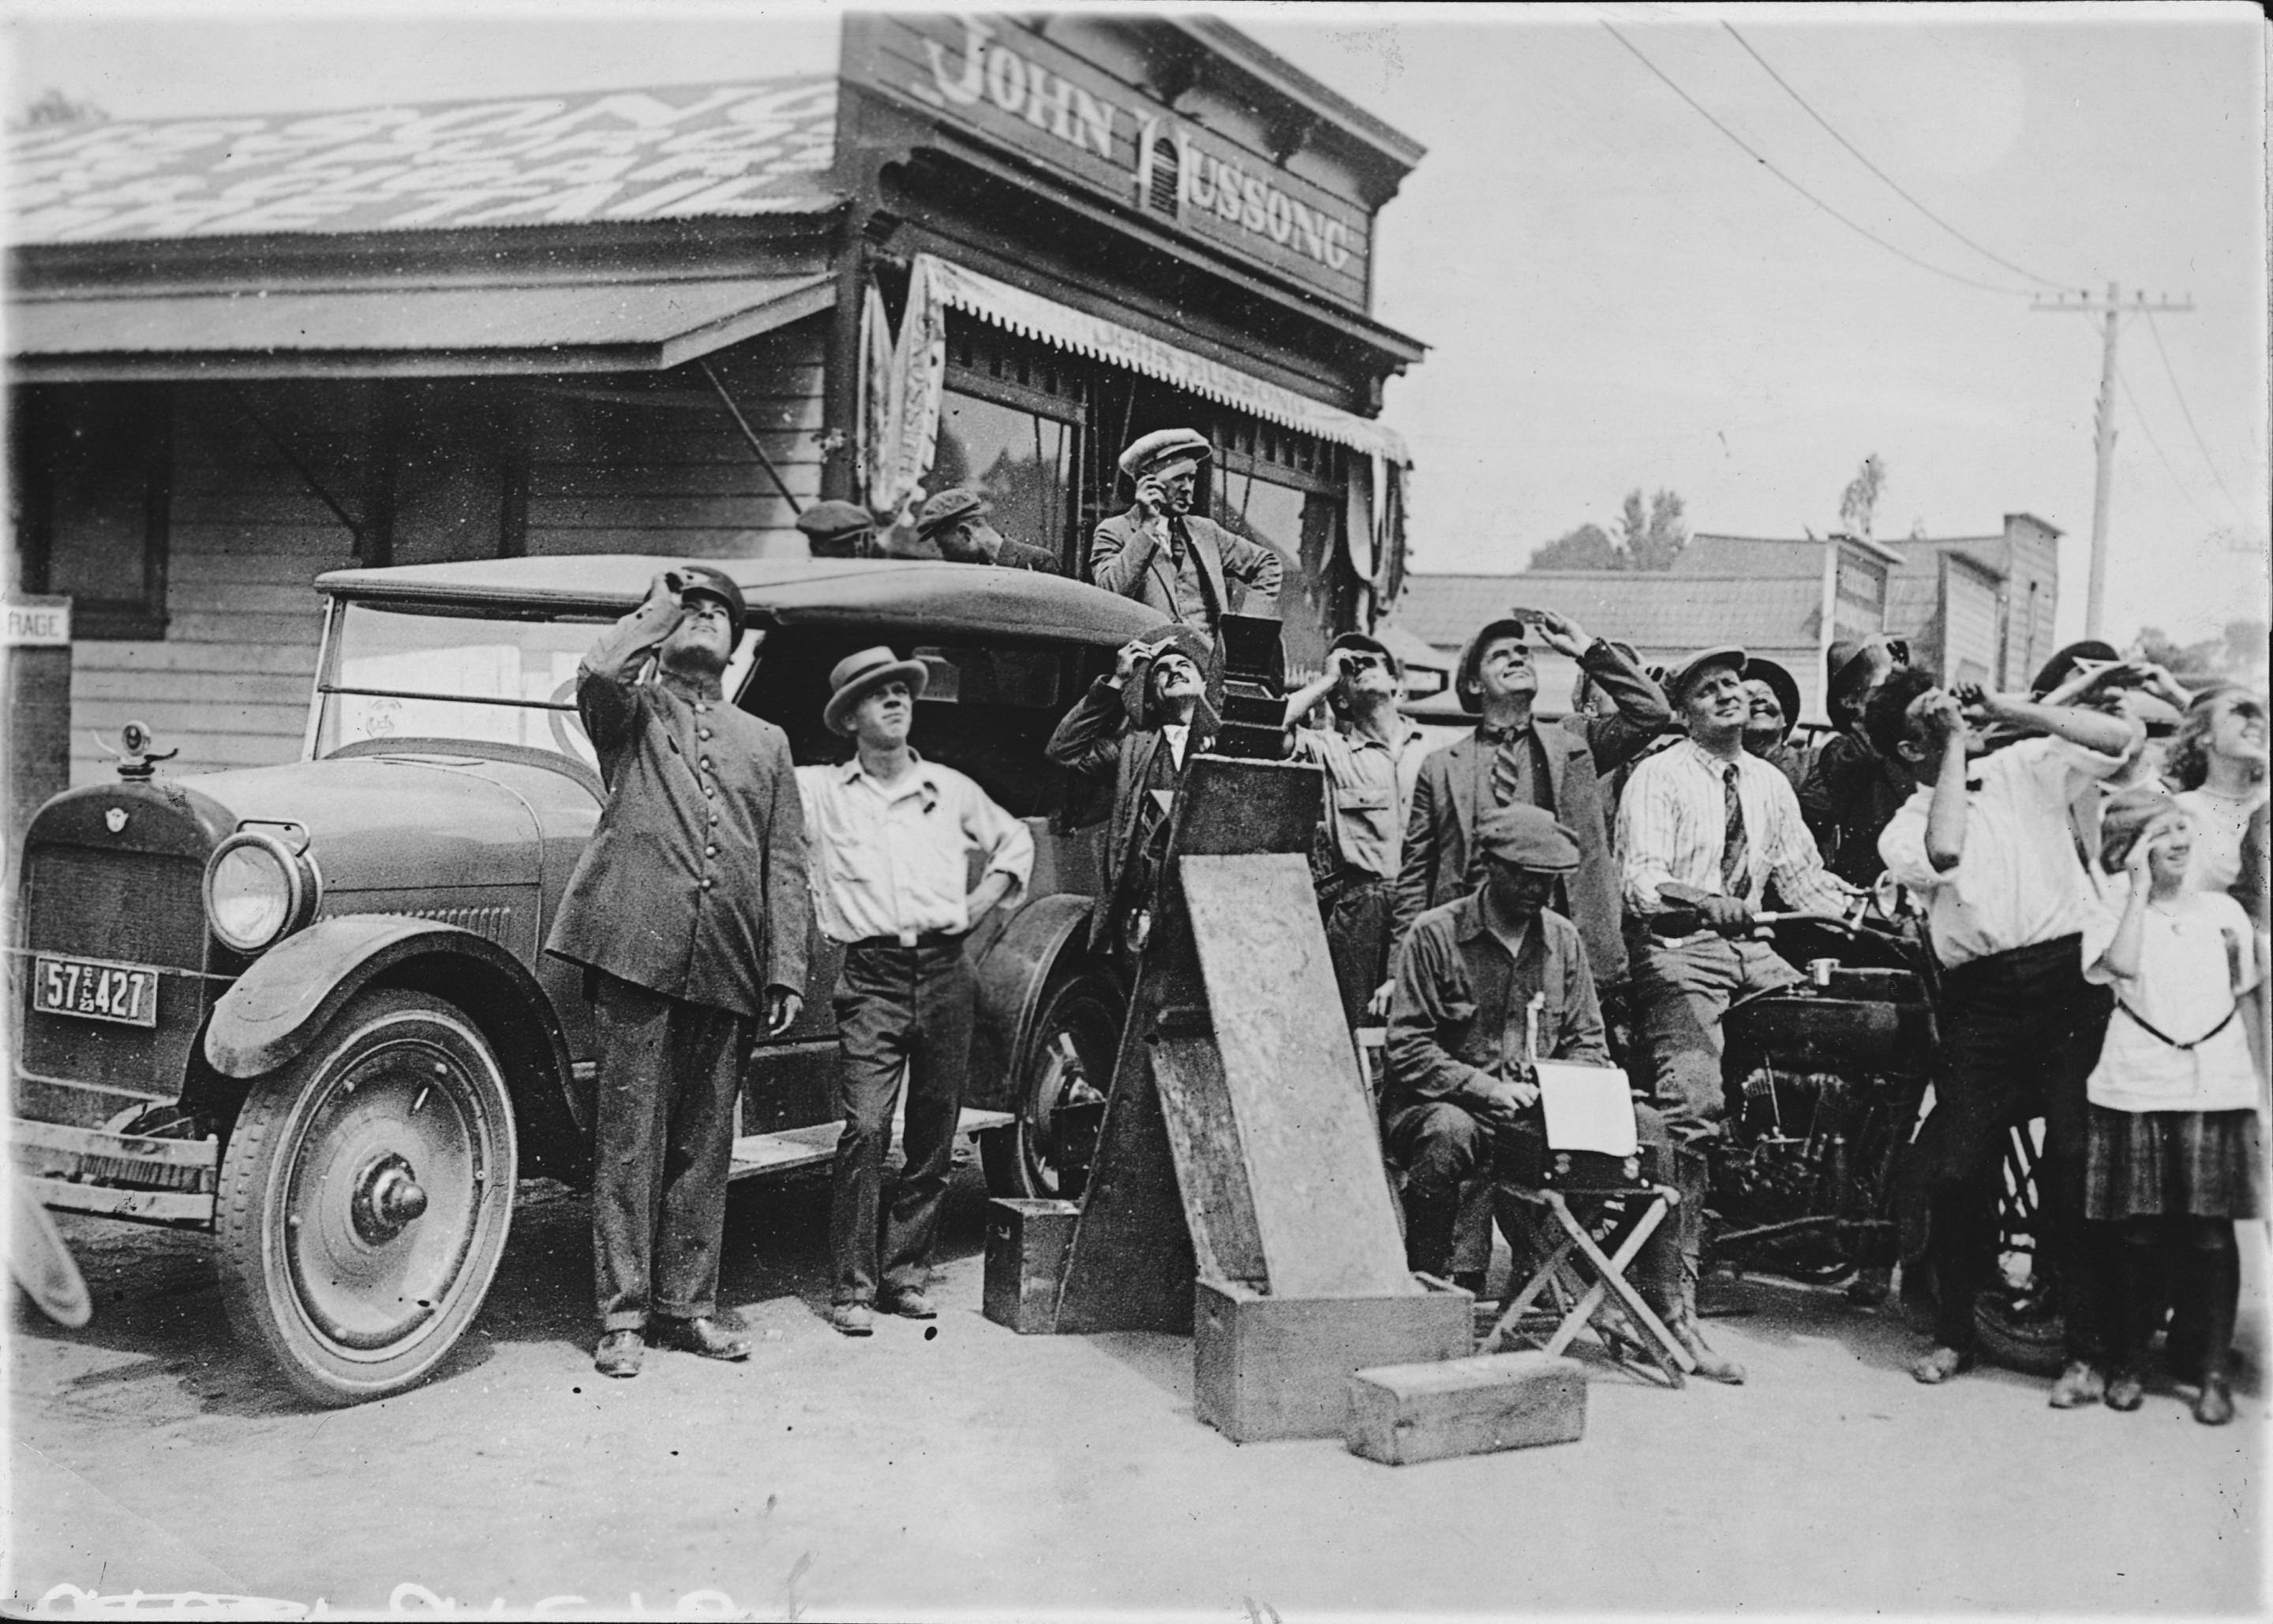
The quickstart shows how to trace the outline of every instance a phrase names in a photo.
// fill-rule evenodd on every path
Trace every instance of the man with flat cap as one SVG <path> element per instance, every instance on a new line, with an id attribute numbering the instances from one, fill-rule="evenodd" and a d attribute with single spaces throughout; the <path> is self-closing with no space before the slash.
<path id="1" fill-rule="evenodd" d="M 1057 558 L 1045 550 L 1002 535 L 990 522 L 991 508 L 978 492 L 964 487 L 952 487 L 931 496 L 919 511 L 916 522 L 918 538 L 936 547 L 941 558 L 952 562 L 991 565 L 1054 574 L 1063 573 Z"/>
<path id="2" fill-rule="evenodd" d="M 1722 1016 L 1737 997 L 1796 983 L 1801 976 L 1767 946 L 1744 936 L 1771 880 L 1789 909 L 1838 916 L 1852 893 L 1825 870 L 1786 776 L 1744 748 L 1752 707 L 1743 682 L 1748 658 L 1742 648 L 1719 646 L 1693 655 L 1670 675 L 1667 688 L 1687 737 L 1637 767 L 1618 812 L 1617 841 L 1622 857 L 1637 1037 L 1647 1050 L 1654 1095 L 1677 1149 L 1673 1181 L 1683 1194 L 1680 1218 L 1684 1275 L 1677 1335 L 1694 1326 L 1694 1278 L 1701 1243 L 1705 1141 L 1720 1135 L 1724 1117 Z M 1660 889 L 1678 887 L 1699 927 L 1670 936 L 1651 926 L 1678 906 Z"/>
<path id="3" fill-rule="evenodd" d="M 1473 892 L 1482 873 L 1474 831 L 1493 809 L 1512 805 L 1540 806 L 1578 832 L 1582 861 L 1560 884 L 1561 909 L 1580 930 L 1598 988 L 1620 986 L 1627 973 L 1617 883 L 1600 776 L 1633 756 L 1663 730 L 1671 715 L 1662 693 L 1630 655 L 1557 612 L 1540 610 L 1534 620 L 1509 617 L 1490 621 L 1470 640 L 1455 671 L 1455 690 L 1463 708 L 1479 720 L 1474 733 L 1442 747 L 1424 760 L 1414 790 L 1397 890 L 1394 931 L 1400 939 L 1423 910 Z M 1539 685 L 1529 641 L 1532 623 L 1544 645 L 1577 661 L 1594 685 L 1612 697 L 1616 715 L 1575 716 L 1564 725 L 1538 721 L 1532 712 Z"/>
<path id="4" fill-rule="evenodd" d="M 862 558 L 881 556 L 876 545 L 874 517 L 866 509 L 845 501 L 826 500 L 809 505 L 796 520 L 796 527 L 806 536 L 809 556 L 814 558 Z"/>
<path id="5" fill-rule="evenodd" d="M 927 668 L 878 646 L 847 656 L 834 668 L 823 722 L 856 746 L 848 762 L 797 768 L 810 847 L 815 906 L 821 932 L 845 949 L 833 1003 L 842 1053 L 836 1091 L 844 1125 L 834 1155 L 831 1209 L 832 1326 L 849 1337 L 872 1335 L 875 1309 L 921 1321 L 937 1317 L 927 1291 L 929 1265 L 949 1173 L 975 1016 L 975 983 L 965 949 L 968 932 L 996 905 L 1015 906 L 1030 879 L 1034 851 L 1030 832 L 964 774 L 926 760 L 908 744 L 916 700 L 927 686 Z M 888 1212 L 882 1210 L 882 1165 L 889 1148 L 893 1102 L 905 1072 L 904 1168 Z M 974 857 L 980 871 L 975 886 L 966 880 Z"/>
<path id="6" fill-rule="evenodd" d="M 1275 616 L 1284 564 L 1276 550 L 1235 535 L 1192 510 L 1199 468 L 1212 456 L 1206 438 L 1189 429 L 1166 429 L 1144 436 L 1122 453 L 1117 466 L 1136 488 L 1129 511 L 1101 520 L 1093 533 L 1089 558 L 1091 578 L 1099 587 L 1148 604 L 1164 617 L 1199 627 L 1212 636 L 1226 611 Z"/>
<path id="7" fill-rule="evenodd" d="M 1362 632 L 1339 634 L 1328 647 L 1321 676 L 1288 697 L 1284 715 L 1292 737 L 1288 760 L 1319 766 L 1324 774 L 1323 817 L 1312 853 L 1313 877 L 1347 1024 L 1355 1029 L 1377 1000 L 1385 1012 L 1395 895 L 1406 819 L 1425 752 L 1424 734 L 1398 709 L 1403 695 L 1403 665 L 1385 644 Z M 1329 730 L 1299 725 L 1322 699 L 1329 704 L 1337 724 Z"/>
<path id="8" fill-rule="evenodd" d="M 778 1035 L 795 1021 L 802 1002 L 809 917 L 803 822 L 786 736 L 726 701 L 720 686 L 746 612 L 739 585 L 716 568 L 686 565 L 656 576 L 639 607 L 601 635 L 579 666 L 576 701 L 609 793 L 596 831 L 570 878 L 545 948 L 586 968 L 599 1052 L 595 1110 L 594 1256 L 602 1332 L 595 1367 L 614 1378 L 636 1375 L 648 1339 L 715 1358 L 746 1358 L 749 1339 L 719 1315 L 716 1298 L 736 1094 L 753 1022 Z"/>
<path id="9" fill-rule="evenodd" d="M 1581 849 L 1573 831 L 1541 809 L 1518 805 L 1488 812 L 1477 828 L 1484 879 L 1470 894 L 1423 913 L 1398 951 L 1385 1047 L 1387 1074 L 1381 1104 L 1384 1150 L 1405 1172 L 1408 1265 L 1442 1278 L 1452 1262 L 1462 1185 L 1477 1173 L 1492 1171 L 1522 1135 L 1543 1134 L 1525 1013 L 1538 996 L 1538 1059 L 1605 1066 L 1610 1064 L 1592 976 L 1576 928 L 1548 904 L 1557 883 L 1577 870 Z M 1679 1298 L 1680 1254 L 1669 1224 L 1647 1242 L 1632 1273 L 1637 1290 L 1670 1322 Z M 1665 1133 L 1656 1111 L 1636 1106 L 1638 1138 L 1666 1162 Z"/>
<path id="10" fill-rule="evenodd" d="M 1186 760 L 1208 748 L 1218 719 L 1206 697 L 1206 674 L 1213 661 L 1213 645 L 1204 633 L 1189 625 L 1170 622 L 1134 639 L 1117 652 L 1113 673 L 1096 681 L 1061 721 L 1045 748 L 1050 760 L 1069 769 L 1076 787 L 1064 820 L 1069 830 L 1110 818 L 1103 886 L 1092 911 L 1091 939 L 1093 949 L 1127 957 L 1135 946 L 1125 927 L 1146 893 L 1150 872 L 1146 858 L 1167 819 Z"/>

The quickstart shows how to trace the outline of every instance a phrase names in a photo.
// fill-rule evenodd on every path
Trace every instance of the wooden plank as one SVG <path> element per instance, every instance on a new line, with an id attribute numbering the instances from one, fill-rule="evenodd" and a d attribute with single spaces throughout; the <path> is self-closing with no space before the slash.
<path id="1" fill-rule="evenodd" d="M 1220 1073 L 1240 1150 L 1273 1295 L 1313 1297 L 1417 1294 L 1421 1290 L 1407 1269 L 1369 1100 L 1342 1013 L 1305 856 L 1286 852 L 1248 857 L 1184 857 L 1180 876 L 1221 1058 Z"/>
<path id="2" fill-rule="evenodd" d="M 313 674 L 318 653 L 313 639 L 304 643 L 279 646 L 239 645 L 225 643 L 79 642 L 71 648 L 75 679 L 79 674 L 118 671 L 247 673 L 290 674 L 305 680 Z"/>
<path id="3" fill-rule="evenodd" d="M 1344 1441 L 1353 1454 L 1396 1465 L 1579 1439 L 1584 1434 L 1587 1385 L 1585 1368 L 1571 1359 L 1527 1351 L 1361 1369 L 1348 1380 L 1349 1416 Z"/>
<path id="4" fill-rule="evenodd" d="M 844 1125 L 833 1120 L 803 1127 L 738 1136 L 733 1144 L 730 1176 L 731 1179 L 779 1173 L 831 1162 Z M 960 1113 L 956 1134 L 964 1135 L 1004 1128 L 1016 1121 L 1009 1112 L 966 1107 Z M 904 1137 L 904 1106 L 895 1119 L 895 1143 Z"/>
<path id="5" fill-rule="evenodd" d="M 1061 1335 L 1139 1328 L 1183 1334 L 1192 1329 L 1192 1283 L 1197 1274 L 1194 1239 L 1182 1216 L 1174 1164 L 1146 1046 L 1132 1018 L 1124 1031 L 1089 1184 L 1071 1243 L 1054 1325 Z"/>
<path id="6" fill-rule="evenodd" d="M 1226 1086 L 1222 1062 L 1213 1037 L 1153 1038 L 1153 1072 L 1177 1172 L 1179 1192 L 1203 1274 L 1260 1285 L 1272 1280 L 1241 1149 L 1240 1130 Z"/>

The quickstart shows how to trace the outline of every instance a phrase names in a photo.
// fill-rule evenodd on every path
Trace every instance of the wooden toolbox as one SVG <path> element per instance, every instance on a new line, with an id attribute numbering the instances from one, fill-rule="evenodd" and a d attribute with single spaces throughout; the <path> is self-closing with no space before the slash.
<path id="1" fill-rule="evenodd" d="M 1585 1369 L 1578 1362 L 1534 1351 L 1362 1369 L 1348 1379 L 1346 1444 L 1353 1453 L 1386 1463 L 1399 1464 L 1549 1443 L 1578 1441 L 1584 1433 L 1586 1399 Z"/>
<path id="2" fill-rule="evenodd" d="M 1195 1291 L 1195 1407 L 1197 1417 L 1235 1441 L 1345 1436 L 1350 1377 L 1368 1366 L 1462 1358 L 1473 1351 L 1472 1295 L 1422 1276 L 1423 1290 L 1403 1295 L 1365 1297 L 1272 1297 L 1240 1284 L 1201 1278 Z"/>
<path id="3" fill-rule="evenodd" d="M 1033 1199 L 994 1199 L 988 1205 L 982 1311 L 986 1318 L 1022 1334 L 1047 1334 L 1054 1331 L 1063 1262 L 1079 1209 L 1073 1202 Z"/>

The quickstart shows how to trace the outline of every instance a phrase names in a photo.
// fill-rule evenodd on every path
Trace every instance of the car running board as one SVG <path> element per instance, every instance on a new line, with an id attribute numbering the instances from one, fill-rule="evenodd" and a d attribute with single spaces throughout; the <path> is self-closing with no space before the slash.
<path id="1" fill-rule="evenodd" d="M 734 1180 L 777 1175 L 831 1162 L 843 1124 L 833 1121 L 801 1128 L 740 1135 L 734 1142 L 730 1179 Z M 1009 1128 L 1016 1120 L 1011 1112 L 966 1108 L 960 1112 L 957 1135 L 971 1135 Z M 892 1140 L 896 1145 L 904 1142 L 904 1114 L 896 1113 Z"/>

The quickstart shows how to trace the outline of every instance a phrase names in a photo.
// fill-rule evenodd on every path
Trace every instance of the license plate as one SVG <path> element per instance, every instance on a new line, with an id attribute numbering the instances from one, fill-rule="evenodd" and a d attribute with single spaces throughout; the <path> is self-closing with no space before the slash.
<path id="1" fill-rule="evenodd" d="M 146 967 L 80 959 L 34 955 L 33 1011 L 155 1028 L 159 971 Z"/>

